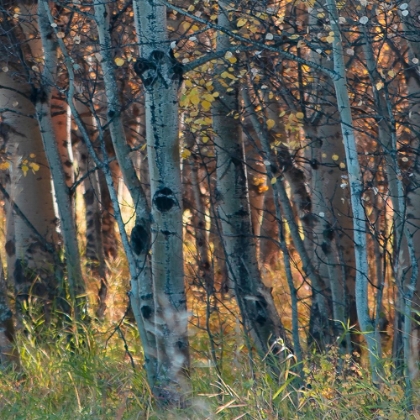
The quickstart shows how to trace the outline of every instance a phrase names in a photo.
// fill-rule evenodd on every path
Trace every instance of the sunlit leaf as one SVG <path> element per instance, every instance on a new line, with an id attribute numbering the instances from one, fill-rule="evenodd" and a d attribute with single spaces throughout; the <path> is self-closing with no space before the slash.
<path id="1" fill-rule="evenodd" d="M 116 65 L 120 67 L 124 64 L 125 61 L 123 61 L 125 60 L 119 57 L 117 57 L 116 59 L 115 57 L 115 61 L 114 59 Z"/>
<path id="2" fill-rule="evenodd" d="M 245 25 L 247 23 L 247 19 L 243 18 L 240 18 L 237 22 L 237 27 L 241 27 Z"/>
<path id="3" fill-rule="evenodd" d="M 0 165 L 0 170 L 5 170 L 9 168 L 10 167 L 10 163 L 7 161 L 3 162 L 1 162 Z"/>
<path id="4" fill-rule="evenodd" d="M 205 100 L 204 99 L 201 103 L 201 106 L 204 111 L 209 111 L 211 108 L 211 103 L 209 101 Z"/>
<path id="5" fill-rule="evenodd" d="M 29 167 L 31 168 L 34 173 L 38 171 L 40 168 L 40 167 L 37 163 L 33 162 L 31 162 L 30 164 L 29 162 Z"/>
<path id="6" fill-rule="evenodd" d="M 275 126 L 275 121 L 271 119 L 268 119 L 266 125 L 267 123 L 267 127 L 269 131 L 270 130 Z"/>
<path id="7" fill-rule="evenodd" d="M 198 105 L 200 101 L 200 99 L 198 95 L 193 95 L 189 97 L 190 102 L 195 105 Z"/>
<path id="8" fill-rule="evenodd" d="M 191 152 L 187 149 L 185 149 L 183 150 L 181 155 L 183 159 L 187 159 L 191 156 Z"/>

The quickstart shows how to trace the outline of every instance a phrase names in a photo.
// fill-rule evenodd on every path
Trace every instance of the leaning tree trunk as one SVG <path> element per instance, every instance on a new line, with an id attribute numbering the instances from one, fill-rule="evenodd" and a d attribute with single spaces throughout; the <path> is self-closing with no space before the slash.
<path id="1" fill-rule="evenodd" d="M 40 86 L 34 86 L 35 106 L 37 118 L 41 129 L 42 138 L 49 165 L 52 175 L 60 222 L 61 231 L 63 238 L 66 260 L 69 290 L 72 303 L 77 305 L 73 308 L 76 314 L 81 314 L 75 298 L 81 298 L 84 302 L 85 288 L 81 268 L 80 254 L 78 246 L 77 235 L 70 190 L 66 183 L 66 178 L 58 148 L 52 121 L 51 103 L 52 93 L 52 87 L 57 83 L 57 44 L 53 39 L 53 29 L 49 21 L 47 8 L 49 7 L 47 2 L 43 0 L 38 4 L 38 26 L 41 36 L 42 44 L 38 41 L 34 41 L 31 46 L 32 53 L 35 58 L 44 57 L 45 61 L 42 73 Z"/>
<path id="2" fill-rule="evenodd" d="M 301 259 L 302 267 L 304 273 L 310 279 L 312 288 L 314 294 L 311 309 L 312 313 L 316 313 L 317 316 L 311 316 L 311 321 L 315 322 L 315 326 L 310 325 L 310 331 L 313 333 L 311 339 L 319 343 L 323 349 L 331 340 L 331 329 L 329 318 L 329 307 L 330 291 L 323 280 L 316 271 L 300 235 L 300 231 L 295 219 L 295 215 L 284 184 L 280 170 L 284 165 L 273 152 L 266 128 L 260 122 L 257 115 L 248 90 L 244 90 L 242 94 L 249 118 L 255 131 L 261 142 L 262 148 L 261 152 L 263 157 L 267 175 L 272 185 L 275 211 L 275 217 L 278 224 L 279 241 L 280 247 L 284 255 L 285 267 L 287 271 L 290 264 L 289 257 L 289 252 L 285 244 L 285 236 L 284 234 L 286 222 L 290 232 L 290 236 L 297 251 Z M 289 273 L 287 277 L 293 300 L 296 298 L 294 285 Z"/>
<path id="3" fill-rule="evenodd" d="M 368 272 L 366 226 L 366 218 L 362 202 L 363 184 L 358 157 L 350 104 L 347 88 L 346 70 L 337 10 L 335 0 L 327 0 L 327 6 L 330 18 L 333 35 L 333 48 L 334 70 L 332 77 L 334 84 L 341 123 L 351 195 L 351 200 L 354 224 L 354 234 L 356 269 L 355 293 L 357 313 L 361 329 L 367 344 L 373 381 L 379 381 L 380 362 L 378 354 L 378 347 L 373 322 L 369 315 L 368 300 Z"/>
<path id="4" fill-rule="evenodd" d="M 214 84 L 219 94 L 212 108 L 217 164 L 217 191 L 216 198 L 218 202 L 217 214 L 221 222 L 223 236 L 222 241 L 225 251 L 228 270 L 245 328 L 250 334 L 259 352 L 263 357 L 270 352 L 271 347 L 278 338 L 286 339 L 284 328 L 279 317 L 269 290 L 265 286 L 262 281 L 258 265 L 256 244 L 252 228 L 246 172 L 244 161 L 244 152 L 242 140 L 242 130 L 240 120 L 234 117 L 239 109 L 238 86 L 237 82 L 228 90 L 225 83 L 220 83 L 225 66 L 219 64 L 215 69 L 216 80 Z M 225 2 L 220 2 L 218 24 L 228 29 L 230 24 L 228 16 L 224 10 Z M 228 48 L 231 44 L 228 36 L 223 34 L 217 34 L 217 50 L 222 51 Z"/>
<path id="5" fill-rule="evenodd" d="M 318 105 L 321 110 L 313 116 L 317 123 L 305 126 L 307 137 L 310 141 L 310 153 L 311 173 L 312 209 L 314 216 L 314 257 L 317 262 L 321 276 L 330 283 L 333 299 L 333 308 L 335 324 L 339 331 L 349 322 L 351 326 L 357 323 L 357 316 L 355 302 L 355 260 L 353 236 L 353 222 L 350 199 L 350 194 L 347 181 L 348 177 L 345 161 L 345 151 L 341 132 L 340 117 L 337 111 L 337 102 L 333 83 L 317 70 L 315 74 L 317 90 L 314 94 L 314 105 Z M 310 58 L 316 63 L 331 70 L 334 65 L 320 54 L 313 52 Z M 309 19 L 310 30 L 317 34 L 321 30 L 316 13 L 312 13 Z M 323 7 L 318 2 L 316 7 Z M 357 335 L 352 338 L 358 340 Z"/>

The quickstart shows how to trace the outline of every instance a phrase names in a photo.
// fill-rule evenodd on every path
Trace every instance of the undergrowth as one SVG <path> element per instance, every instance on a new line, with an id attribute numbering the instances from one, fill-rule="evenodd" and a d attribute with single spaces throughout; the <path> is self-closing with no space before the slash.
<path id="1" fill-rule="evenodd" d="M 116 326 L 93 321 L 88 325 L 44 325 L 42 317 L 25 322 L 23 332 L 18 333 L 17 344 L 21 359 L 21 368 L 15 371 L 0 371 L 0 416 L 1 420 L 22 419 L 36 420 L 129 419 L 367 419 L 389 419 L 420 418 L 418 412 L 406 413 L 404 409 L 402 384 L 392 378 L 390 366 L 385 366 L 386 374 L 380 387 L 372 386 L 368 371 L 348 355 L 342 355 L 334 347 L 325 355 L 315 354 L 307 356 L 303 370 L 306 380 L 300 381 L 295 372 L 294 359 L 286 350 L 280 376 L 275 381 L 266 371 L 263 363 L 255 357 L 251 360 L 245 348 L 238 348 L 238 332 L 232 331 L 225 337 L 224 361 L 216 367 L 205 345 L 207 339 L 202 333 L 191 336 L 191 375 L 193 388 L 189 408 L 182 411 L 158 409 L 154 403 L 142 367 L 141 348 L 135 326 L 127 321 Z M 418 392 L 415 402 L 420 401 Z"/>

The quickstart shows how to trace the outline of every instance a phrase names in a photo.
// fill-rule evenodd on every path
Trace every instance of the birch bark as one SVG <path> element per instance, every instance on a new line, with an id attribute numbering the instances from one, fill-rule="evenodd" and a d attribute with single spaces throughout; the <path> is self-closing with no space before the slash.
<path id="1" fill-rule="evenodd" d="M 270 292 L 263 284 L 258 265 L 256 244 L 252 229 L 247 182 L 247 176 L 244 163 L 245 159 L 242 141 L 242 129 L 239 119 L 234 116 L 239 110 L 238 86 L 233 86 L 231 91 L 221 83 L 216 80 L 224 70 L 224 65 L 218 65 L 215 69 L 216 79 L 214 84 L 220 95 L 213 105 L 212 111 L 215 136 L 217 167 L 217 189 L 216 198 L 218 202 L 218 217 L 220 218 L 223 235 L 222 240 L 226 255 L 227 265 L 234 291 L 245 327 L 253 339 L 258 350 L 263 357 L 268 354 L 272 345 L 280 338 L 287 340 L 282 324 L 277 312 Z M 219 9 L 218 22 L 220 26 L 229 28 L 230 22 L 225 10 L 226 3 L 221 0 Z M 217 50 L 222 51 L 230 46 L 230 39 L 226 34 L 217 33 Z"/>
<path id="2" fill-rule="evenodd" d="M 380 369 L 378 350 L 378 343 L 376 339 L 373 322 L 369 315 L 368 302 L 368 273 L 366 227 L 366 218 L 362 202 L 363 183 L 358 158 L 356 142 L 354 131 L 350 103 L 348 94 L 345 64 L 337 11 L 335 0 L 327 0 L 327 6 L 333 34 L 333 48 L 334 70 L 336 74 L 333 79 L 337 100 L 337 104 L 340 116 L 349 180 L 353 216 L 356 269 L 355 295 L 358 318 L 362 332 L 367 343 L 373 381 L 379 381 L 378 373 Z"/>
<path id="3" fill-rule="evenodd" d="M 152 264 L 154 299 L 155 308 L 153 313 L 147 313 L 148 317 L 154 317 L 157 357 L 153 391 L 158 400 L 164 404 L 183 405 L 189 390 L 188 372 L 189 362 L 186 303 L 184 284 L 182 238 L 182 222 L 180 162 L 178 136 L 178 96 L 179 80 L 173 79 L 173 65 L 166 42 L 166 8 L 153 1 L 136 1 L 134 7 L 137 34 L 140 44 L 145 44 L 142 51 L 143 64 L 151 62 L 155 70 L 150 83 L 146 83 L 146 126 L 149 162 L 152 203 L 151 214 L 128 152 L 121 116 L 121 110 L 110 51 L 111 44 L 108 5 L 104 3 L 95 3 L 95 14 L 100 40 L 102 60 L 101 65 L 103 70 L 108 104 L 108 118 L 111 136 L 124 178 L 136 205 L 137 221 L 131 237 L 133 250 L 138 255 L 138 261 L 143 255 L 143 267 L 147 261 L 147 256 L 150 246 L 152 250 Z"/>
<path id="4" fill-rule="evenodd" d="M 41 85 L 37 88 L 35 96 L 35 108 L 45 150 L 52 175 L 60 220 L 60 225 L 64 243 L 70 296 L 75 306 L 75 312 L 79 317 L 80 311 L 76 302 L 76 298 L 84 298 L 85 292 L 85 286 L 82 275 L 76 228 L 70 190 L 66 183 L 66 178 L 58 149 L 56 136 L 53 128 L 51 108 L 52 89 L 57 81 L 57 45 L 52 36 L 53 31 L 47 14 L 48 2 L 42 0 L 38 5 L 38 27 L 41 37 L 42 44 L 38 41 L 31 46 L 33 57 L 44 57 L 44 67 L 41 77 Z"/>

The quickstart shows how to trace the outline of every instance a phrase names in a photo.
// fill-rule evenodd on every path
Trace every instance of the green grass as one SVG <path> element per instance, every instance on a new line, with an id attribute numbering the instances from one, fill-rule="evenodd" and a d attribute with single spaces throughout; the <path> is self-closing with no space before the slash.
<path id="1" fill-rule="evenodd" d="M 193 389 L 189 408 L 182 411 L 178 410 L 160 411 L 155 407 L 142 367 L 141 349 L 135 326 L 125 322 L 117 332 L 112 325 L 91 323 L 89 328 L 79 326 L 77 335 L 70 336 L 64 327 L 45 326 L 42 322 L 26 322 L 26 334 L 20 333 L 17 339 L 22 364 L 20 372 L 0 370 L 0 419 L 58 420 L 107 419 L 312 419 L 389 419 L 420 418 L 419 412 L 407 415 L 403 405 L 403 391 L 399 383 L 390 379 L 392 375 L 388 375 L 379 389 L 370 383 L 368 372 L 349 357 L 338 353 L 333 347 L 327 355 L 311 355 L 305 362 L 304 371 L 306 375 L 304 386 L 300 386 L 293 369 L 293 356 L 283 363 L 281 378 L 275 381 L 267 374 L 261 361 L 255 360 L 251 363 L 245 349 L 237 345 L 243 340 L 232 331 L 225 339 L 222 365 L 220 373 L 206 361 L 209 357 L 204 334 L 196 334 L 191 338 L 192 366 L 191 374 Z M 420 403 L 418 392 L 415 397 L 415 402 Z M 131 358 L 125 351 L 126 342 Z M 131 356 L 135 366 L 133 370 Z"/>

